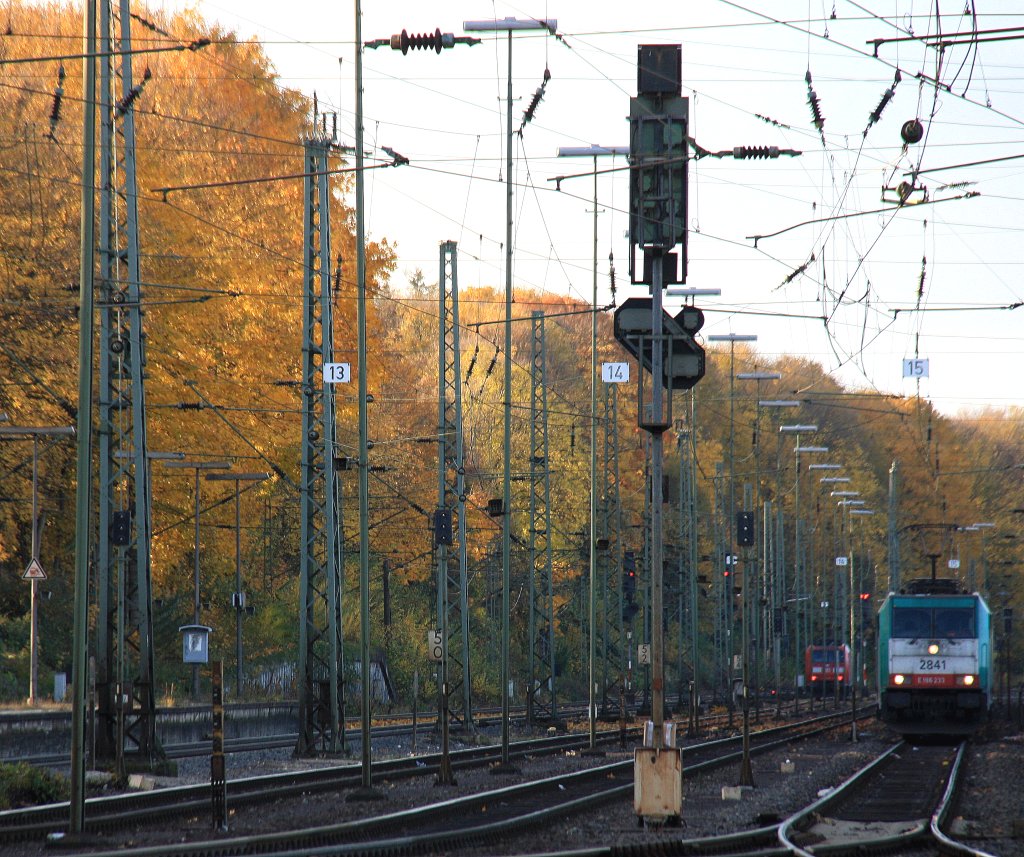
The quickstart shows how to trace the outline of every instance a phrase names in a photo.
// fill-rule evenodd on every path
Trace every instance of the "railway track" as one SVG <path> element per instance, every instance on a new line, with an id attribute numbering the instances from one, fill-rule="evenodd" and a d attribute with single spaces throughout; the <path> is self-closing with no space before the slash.
<path id="1" fill-rule="evenodd" d="M 723 857 L 784 857 L 791 854 L 800 857 L 843 857 L 876 853 L 895 853 L 909 849 L 972 857 L 994 857 L 950 838 L 942 829 L 952 806 L 959 785 L 966 742 L 954 747 L 919 747 L 903 742 L 892 746 L 827 794 L 777 824 L 720 836 L 675 841 L 671 845 L 672 855 L 714 854 Z M 659 853 L 660 844 L 649 848 L 643 845 L 631 848 L 634 854 Z M 588 857 L 611 857 L 614 849 L 594 849 L 587 852 Z"/>
<path id="2" fill-rule="evenodd" d="M 299 736 L 295 731 L 275 734 L 224 738 L 224 752 L 228 754 L 295 747 Z M 22 719 L 22 724 L 45 724 L 46 728 L 58 731 L 63 728 L 65 719 L 70 729 L 70 715 L 66 712 L 2 712 L 0 716 L 0 733 Z M 375 718 L 372 734 L 374 739 L 411 735 L 414 729 L 412 715 L 399 713 Z M 0 762 L 23 763 L 40 767 L 63 768 L 71 763 L 68 752 L 55 753 L 12 754 L 0 758 Z M 211 740 L 205 738 L 185 743 L 165 743 L 162 748 L 167 758 L 180 759 L 208 756 L 211 751 Z M 208 706 L 182 709 L 161 709 L 168 716 L 192 717 L 208 724 L 211 715 Z M 724 727 L 729 719 L 728 713 L 721 711 L 702 715 L 701 728 L 705 731 L 716 731 Z M 480 709 L 474 721 L 479 729 L 499 722 L 500 709 Z M 586 716 L 586 704 L 568 704 L 562 706 L 563 718 L 573 723 Z M 357 722 L 350 719 L 345 731 L 347 745 L 358 747 L 361 740 L 361 729 Z M 426 734 L 435 727 L 436 714 L 418 714 L 416 722 L 417 734 Z M 242 704 L 237 704 L 240 711 L 255 708 L 289 710 L 295 707 L 289 703 Z M 513 710 L 513 723 L 525 723 L 525 709 Z M 772 712 L 763 712 L 761 716 L 767 721 L 775 715 L 774 707 Z M 738 714 L 734 712 L 732 720 L 739 723 Z M 230 724 L 232 713 L 230 709 L 226 720 Z M 784 710 L 788 712 L 793 703 L 788 703 Z"/>
<path id="3" fill-rule="evenodd" d="M 319 853 L 388 855 L 435 851 L 469 845 L 478 845 L 553 817 L 567 815 L 627 797 L 633 788 L 633 761 L 624 760 L 546 779 L 433 804 L 406 811 L 317 828 L 144 848 L 132 847 L 133 854 L 148 856 L 200 857 L 268 853 L 293 855 Z M 132 827 L 147 818 L 166 817 L 170 812 L 196 815 L 209 812 L 209 787 L 166 790 L 91 802 L 86 811 L 86 831 L 95 834 Z M 360 783 L 358 767 L 339 768 L 229 783 L 228 806 L 272 800 L 317 789 L 356 788 Z M 847 711 L 753 733 L 752 753 L 764 752 L 848 724 Z M 68 808 L 59 805 L 22 813 L 20 820 L 0 814 L 0 840 L 38 836 L 65 827 Z M 704 742 L 684 748 L 684 763 L 689 773 L 733 763 L 741 756 L 738 736 Z M 430 773 L 436 769 L 436 757 L 419 757 L 388 763 L 374 766 L 375 775 L 384 778 Z M 516 753 L 561 752 L 571 746 L 571 738 L 562 737 L 515 743 Z M 498 748 L 490 747 L 452 754 L 455 767 L 486 764 L 498 758 Z M 603 741 L 616 741 L 618 730 L 601 733 Z M 577 736 L 577 747 L 586 746 L 586 736 Z M 123 847 L 109 853 L 124 853 Z"/>

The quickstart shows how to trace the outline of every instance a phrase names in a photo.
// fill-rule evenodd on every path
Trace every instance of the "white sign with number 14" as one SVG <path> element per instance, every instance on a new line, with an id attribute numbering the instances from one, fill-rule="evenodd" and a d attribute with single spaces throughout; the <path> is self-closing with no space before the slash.
<path id="1" fill-rule="evenodd" d="M 602 363 L 602 380 L 607 383 L 627 383 L 629 380 L 629 363 Z"/>

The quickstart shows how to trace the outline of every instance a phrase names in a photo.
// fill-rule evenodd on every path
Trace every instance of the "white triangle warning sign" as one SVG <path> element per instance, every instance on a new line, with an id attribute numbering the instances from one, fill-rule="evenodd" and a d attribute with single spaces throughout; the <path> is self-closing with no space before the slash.
<path id="1" fill-rule="evenodd" d="M 33 558 L 21 577 L 25 580 L 43 580 L 47 579 L 47 575 L 38 560 Z"/>

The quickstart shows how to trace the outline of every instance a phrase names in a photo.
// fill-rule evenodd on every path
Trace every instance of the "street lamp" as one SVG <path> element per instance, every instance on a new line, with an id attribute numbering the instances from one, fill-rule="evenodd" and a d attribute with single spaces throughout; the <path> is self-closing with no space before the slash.
<path id="1" fill-rule="evenodd" d="M 735 403 L 734 392 L 735 372 L 734 374 L 735 346 L 736 342 L 753 342 L 757 340 L 757 335 L 749 334 L 731 334 L 712 334 L 707 337 L 708 342 L 728 342 L 730 347 L 730 429 L 729 452 L 729 503 L 727 523 L 728 539 L 728 555 L 731 559 L 735 554 L 736 511 L 735 506 L 735 459 L 734 442 L 735 428 L 734 407 Z M 727 627 L 731 638 L 733 630 L 733 607 L 731 598 L 727 598 L 726 604 Z M 730 670 L 730 685 L 732 675 Z"/>
<path id="2" fill-rule="evenodd" d="M 513 30 L 543 30 L 554 33 L 557 28 L 557 20 L 536 18 L 522 19 L 507 17 L 500 20 L 465 21 L 462 28 L 469 32 L 506 32 L 508 45 L 507 104 L 506 142 L 507 146 L 506 198 L 504 382 L 504 396 L 502 546 L 502 632 L 499 682 L 502 702 L 501 763 L 491 771 L 506 772 L 511 768 L 509 757 L 510 710 L 508 686 L 509 678 L 511 558 L 511 452 L 512 362 L 511 357 L 512 335 L 511 327 L 512 317 L 513 195 L 512 59 Z"/>
<path id="3" fill-rule="evenodd" d="M 764 513 L 761 488 L 759 463 L 761 391 L 761 381 L 777 381 L 783 377 L 780 372 L 755 371 L 736 373 L 736 380 L 755 381 L 757 394 L 753 438 L 753 445 L 755 490 L 754 494 L 755 520 L 759 518 L 762 522 L 762 538 L 755 541 L 755 555 L 753 589 L 759 598 L 768 576 L 766 568 L 762 573 L 762 559 L 766 562 L 768 557 L 762 558 L 762 551 Z M 757 609 L 758 599 L 751 601 L 748 596 L 751 581 L 744 581 L 743 594 L 743 608 L 745 621 L 753 623 L 755 640 L 760 644 L 763 640 L 761 610 Z M 760 689 L 759 667 L 760 659 L 755 648 L 754 669 L 755 709 L 760 723 Z M 744 665 L 745 667 L 749 646 L 749 635 L 744 633 Z"/>
<path id="4" fill-rule="evenodd" d="M 172 459 L 163 461 L 166 467 L 181 469 L 193 469 L 195 474 L 194 481 L 194 553 L 193 576 L 193 625 L 200 625 L 200 567 L 199 563 L 200 543 L 200 485 L 199 476 L 201 470 L 227 470 L 231 469 L 231 463 L 226 461 L 188 461 Z M 192 663 L 192 696 L 194 701 L 199 701 L 200 695 L 200 667 L 199 663 Z"/>
<path id="5" fill-rule="evenodd" d="M 851 543 L 848 584 L 849 616 L 849 633 L 851 645 L 852 659 L 851 670 L 853 674 L 850 678 L 849 684 L 851 696 L 851 741 L 858 742 L 856 718 L 857 687 L 860 679 L 861 671 L 859 655 L 861 646 L 861 642 L 857 633 L 856 613 L 859 609 L 860 600 L 853 597 L 856 590 L 859 594 L 859 586 L 855 591 L 855 578 L 853 554 L 852 523 L 851 526 Z M 873 509 L 851 508 L 848 513 L 852 516 L 870 516 L 875 514 Z M 863 504 L 863 501 L 841 501 L 850 505 L 857 504 Z"/>
<path id="6" fill-rule="evenodd" d="M 591 343 L 590 482 L 589 531 L 589 652 L 588 674 L 589 694 L 589 749 L 592 753 L 596 748 L 596 731 L 597 709 L 596 693 L 597 581 L 596 533 L 597 477 L 596 451 L 597 443 L 597 323 L 598 301 L 598 203 L 597 160 L 599 156 L 629 155 L 629 146 L 615 146 L 605 147 L 595 145 L 588 147 L 558 147 L 558 157 L 574 157 L 589 156 L 593 158 L 593 263 Z"/>
<path id="7" fill-rule="evenodd" d="M 800 447 L 800 437 L 802 433 L 818 432 L 818 424 L 791 424 L 778 427 L 780 434 L 796 434 L 794 492 L 794 598 L 796 606 L 796 635 L 794 657 L 795 672 L 799 674 L 801 625 L 799 611 L 803 585 L 801 554 L 800 507 L 800 451 L 811 452 L 829 451 L 827 447 Z M 795 700 L 795 710 L 799 712 L 799 687 L 798 685 Z"/>
<path id="8" fill-rule="evenodd" d="M 770 598 L 771 610 L 768 615 L 771 631 L 771 657 L 774 668 L 774 678 L 776 697 L 776 717 L 781 716 L 782 699 L 781 686 L 781 648 L 783 629 L 782 615 L 785 602 L 784 567 L 781 558 L 782 552 L 777 545 L 781 542 L 781 531 L 776 529 L 779 540 L 775 545 L 771 561 L 771 574 L 768 578 L 768 550 L 765 556 L 765 577 L 770 580 L 771 597 Z M 777 409 L 797 407 L 801 404 L 799 400 L 765 399 L 758 399 L 758 408 Z M 775 492 L 781 515 L 781 477 L 780 473 L 781 437 L 777 445 L 776 465 Z M 769 504 L 765 503 L 766 517 L 765 527 L 767 532 L 767 509 Z M 767 639 L 765 645 L 767 650 Z"/>
<path id="9" fill-rule="evenodd" d="M 40 535 L 38 525 L 38 437 L 62 437 L 75 436 L 76 430 L 70 426 L 26 427 L 11 427 L 0 428 L 0 437 L 7 439 L 17 439 L 32 438 L 32 480 L 31 559 L 22 576 L 30 582 L 30 674 L 28 704 L 35 705 L 38 696 L 38 581 L 47 577 L 39 561 Z M 79 676 L 73 676 L 73 681 L 80 681 Z"/>
<path id="10" fill-rule="evenodd" d="M 272 474 L 263 472 L 247 473 L 207 473 L 205 478 L 209 481 L 235 481 L 235 557 L 236 561 L 235 582 L 235 590 L 232 595 L 232 605 L 235 609 L 236 621 L 236 657 L 235 692 L 238 699 L 242 699 L 242 636 L 241 617 L 245 604 L 245 599 L 241 579 L 240 511 L 240 481 L 259 482 L 269 478 Z"/>
<path id="11" fill-rule="evenodd" d="M 971 525 L 973 529 L 982 531 L 982 581 L 987 585 L 987 530 L 994 528 L 995 522 L 979 522 Z M 970 588 L 975 590 L 975 582 L 972 581 Z"/>
<path id="12" fill-rule="evenodd" d="M 722 290 L 718 288 L 687 287 L 676 289 L 665 289 L 664 295 L 671 298 L 680 297 L 687 299 L 703 296 L 720 296 Z"/>

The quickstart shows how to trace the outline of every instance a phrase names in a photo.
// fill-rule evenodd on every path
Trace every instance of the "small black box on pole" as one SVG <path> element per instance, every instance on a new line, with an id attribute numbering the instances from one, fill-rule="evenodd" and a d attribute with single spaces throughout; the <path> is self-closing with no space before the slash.
<path id="1" fill-rule="evenodd" d="M 755 544 L 754 525 L 754 516 L 753 512 L 741 511 L 736 514 L 736 536 L 737 544 L 742 547 L 750 547 Z"/>
<path id="2" fill-rule="evenodd" d="M 453 544 L 453 534 L 452 511 L 446 508 L 437 508 L 434 513 L 434 542 L 435 546 Z"/>

